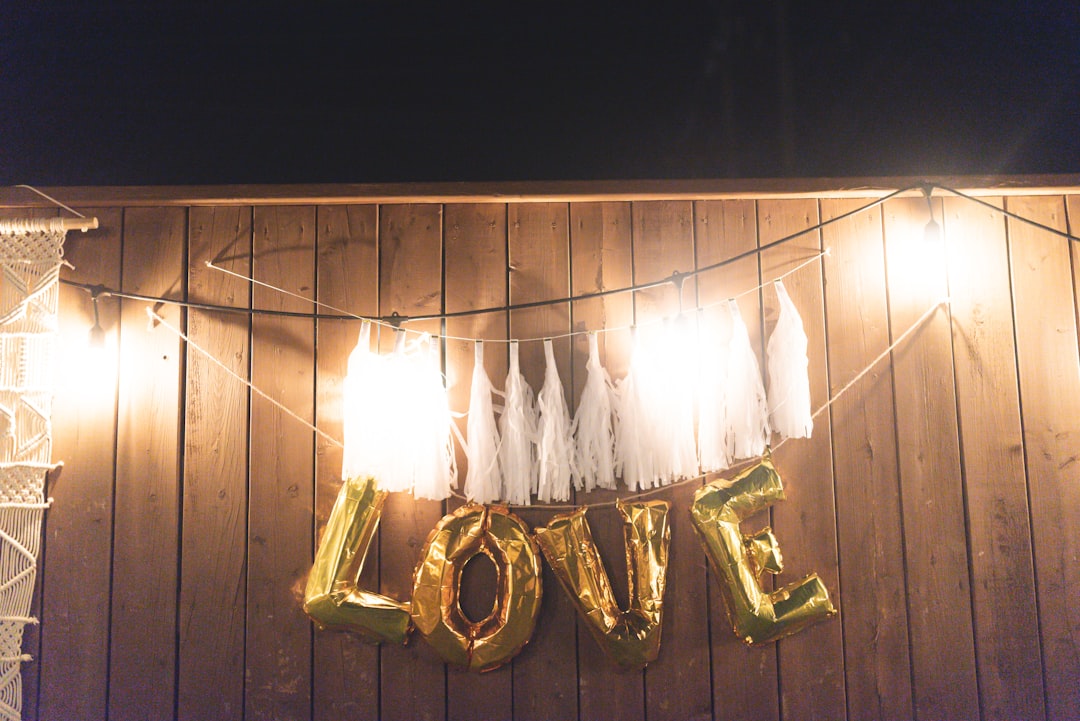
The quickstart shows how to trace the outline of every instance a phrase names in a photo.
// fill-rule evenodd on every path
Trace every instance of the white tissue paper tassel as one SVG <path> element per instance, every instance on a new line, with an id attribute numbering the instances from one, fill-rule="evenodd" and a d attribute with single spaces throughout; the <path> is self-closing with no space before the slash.
<path id="1" fill-rule="evenodd" d="M 483 342 L 477 340 L 474 349 L 474 363 L 468 413 L 466 456 L 468 465 L 464 488 L 465 497 L 469 500 L 486 504 L 497 500 L 502 492 L 502 482 L 498 460 L 499 438 L 492 402 L 493 389 L 483 363 Z"/>
<path id="2" fill-rule="evenodd" d="M 639 337 L 635 329 L 632 355 L 626 376 L 616 383 L 614 395 L 615 425 L 615 472 L 632 492 L 653 487 L 655 476 L 654 444 L 651 440 L 651 429 L 655 427 L 649 416 L 644 387 L 646 381 L 648 361 L 640 346 Z"/>
<path id="3" fill-rule="evenodd" d="M 658 355 L 660 363 L 653 381 L 655 388 L 654 392 L 658 407 L 657 413 L 651 417 L 658 431 L 656 438 L 657 480 L 660 485 L 696 475 L 698 468 L 694 429 L 694 400 L 697 379 L 695 329 L 688 319 L 680 317 L 666 322 L 664 336 Z"/>
<path id="4" fill-rule="evenodd" d="M 447 394 L 440 366 L 439 349 L 425 333 L 419 341 L 417 351 L 408 357 L 414 398 L 408 412 L 402 414 L 401 422 L 403 426 L 399 436 L 404 442 L 397 447 L 398 454 L 415 459 L 411 469 L 414 497 L 435 500 L 447 499 L 456 483 L 456 471 L 452 435 L 452 418 Z M 412 448 L 411 438 L 416 438 L 416 446 Z"/>
<path id="5" fill-rule="evenodd" d="M 728 371 L 728 345 L 721 342 L 719 332 L 701 333 L 700 350 L 701 355 L 700 376 L 698 440 L 700 470 L 705 473 L 726 469 L 730 466 L 731 460 L 725 433 L 725 399 Z"/>
<path id="6" fill-rule="evenodd" d="M 764 452 L 769 435 L 766 397 L 757 360 L 750 343 L 748 332 L 735 299 L 729 299 L 728 306 L 732 320 L 732 335 L 729 348 L 728 365 L 728 380 L 725 407 L 726 436 L 731 457 L 738 459 L 759 456 Z"/>
<path id="7" fill-rule="evenodd" d="M 400 329 L 395 332 L 395 344 L 392 353 L 385 355 L 374 355 L 374 364 L 381 369 L 373 375 L 373 382 L 367 386 L 371 393 L 368 441 L 365 445 L 372 457 L 373 474 L 382 490 L 397 492 L 413 490 L 413 460 L 423 439 L 419 428 L 407 428 L 405 419 L 417 412 L 418 392 L 415 384 L 414 361 L 406 354 L 405 333 Z M 417 448 L 405 454 L 401 452 L 410 443 Z"/>
<path id="8" fill-rule="evenodd" d="M 538 451 L 539 471 L 537 494 L 539 500 L 544 502 L 569 500 L 574 448 L 571 432 L 571 422 L 562 384 L 558 374 L 551 339 L 545 339 L 544 346 L 546 366 L 544 383 L 539 395 L 538 403 L 540 418 Z"/>
<path id="9" fill-rule="evenodd" d="M 528 505 L 530 501 L 530 494 L 536 490 L 538 475 L 536 444 L 538 437 L 538 413 L 532 388 L 528 385 L 520 371 L 518 341 L 511 341 L 509 351 L 509 370 L 505 385 L 505 406 L 499 421 L 501 443 L 498 453 L 503 482 L 502 499 L 509 504 Z"/>
<path id="10" fill-rule="evenodd" d="M 344 445 L 342 459 L 342 479 L 374 477 L 382 484 L 382 448 L 387 430 L 380 417 L 385 399 L 381 396 L 386 384 L 382 375 L 385 367 L 383 361 L 370 347 L 370 321 L 363 321 L 356 346 L 349 356 L 346 375 L 343 384 L 343 427 Z"/>
<path id="11" fill-rule="evenodd" d="M 778 320 L 767 346 L 769 384 L 768 393 L 769 420 L 771 428 L 786 438 L 810 438 L 813 426 L 808 373 L 807 338 L 801 317 L 781 281 L 777 280 L 774 284 L 779 300 L 780 308 Z"/>
<path id="12" fill-rule="evenodd" d="M 576 441 L 575 452 L 574 484 L 576 488 L 591 491 L 594 487 L 615 489 L 614 457 L 615 439 L 612 421 L 612 396 L 613 390 L 610 378 L 599 359 L 598 340 L 594 332 L 588 335 L 589 354 L 586 366 L 587 375 L 578 408 L 573 421 L 572 432 Z"/>

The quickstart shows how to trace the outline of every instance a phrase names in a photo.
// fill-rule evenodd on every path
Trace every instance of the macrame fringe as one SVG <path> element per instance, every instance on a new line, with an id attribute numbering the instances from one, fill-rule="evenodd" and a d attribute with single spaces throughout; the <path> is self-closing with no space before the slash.
<path id="1" fill-rule="evenodd" d="M 768 397 L 769 419 L 771 428 L 786 438 L 810 438 L 813 426 L 808 370 L 807 338 L 801 317 L 780 279 L 774 283 L 779 301 L 780 309 L 778 320 L 767 346 L 769 384 Z"/>
<path id="2" fill-rule="evenodd" d="M 493 388 L 483 363 L 483 341 L 476 341 L 474 349 L 474 361 L 468 414 L 466 456 L 468 465 L 464 488 L 465 498 L 480 503 L 490 503 L 499 499 L 502 493 L 502 477 L 499 464 L 499 435 L 492 403 Z"/>
<path id="3" fill-rule="evenodd" d="M 511 341 L 509 349 L 509 370 L 505 385 L 504 409 L 499 421 L 501 443 L 498 456 L 503 480 L 502 499 L 511 504 L 527 505 L 538 482 L 537 446 L 538 438 L 539 416 L 533 392 L 520 371 L 519 346 L 517 341 Z"/>
<path id="4" fill-rule="evenodd" d="M 539 395 L 540 426 L 539 430 L 538 459 L 539 465 L 537 494 L 538 500 L 544 502 L 569 500 L 574 458 L 574 447 L 571 432 L 571 421 L 555 359 L 551 339 L 545 339 L 544 346 L 546 366 L 544 383 Z"/>
<path id="5" fill-rule="evenodd" d="M 572 431 L 575 441 L 574 486 L 580 490 L 591 491 L 595 488 L 614 489 L 616 485 L 614 466 L 615 440 L 612 419 L 612 401 L 613 389 L 610 377 L 600 361 L 597 334 L 588 334 L 589 354 L 586 366 L 587 377 L 573 422 Z"/>
<path id="6" fill-rule="evenodd" d="M 747 329 L 735 300 L 731 299 L 728 304 L 732 322 L 732 332 L 728 357 L 728 378 L 725 399 L 725 433 L 731 458 L 738 459 L 760 456 L 765 450 L 769 433 L 767 400 L 756 356 L 751 346 Z"/>

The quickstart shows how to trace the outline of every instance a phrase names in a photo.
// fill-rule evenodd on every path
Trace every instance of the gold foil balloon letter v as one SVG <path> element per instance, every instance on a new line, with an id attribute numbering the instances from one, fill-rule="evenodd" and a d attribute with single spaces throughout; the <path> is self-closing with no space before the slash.
<path id="1" fill-rule="evenodd" d="M 586 508 L 554 517 L 546 528 L 536 528 L 535 534 L 547 560 L 593 636 L 609 658 L 621 666 L 639 668 L 656 659 L 660 648 L 663 606 L 670 539 L 667 501 L 616 504 L 623 519 L 629 594 L 629 610 L 621 611 L 615 600 L 611 584 L 585 518 Z"/>
<path id="2" fill-rule="evenodd" d="M 782 558 L 775 538 L 768 527 L 753 535 L 743 535 L 740 530 L 741 521 L 784 499 L 783 485 L 771 459 L 767 458 L 729 481 L 721 479 L 710 483 L 696 492 L 691 509 L 692 519 L 719 583 L 735 633 L 749 644 L 767 643 L 792 634 L 806 626 L 837 614 L 824 585 L 816 573 L 772 593 L 766 593 L 759 584 L 762 572 L 778 573 L 782 568 Z"/>

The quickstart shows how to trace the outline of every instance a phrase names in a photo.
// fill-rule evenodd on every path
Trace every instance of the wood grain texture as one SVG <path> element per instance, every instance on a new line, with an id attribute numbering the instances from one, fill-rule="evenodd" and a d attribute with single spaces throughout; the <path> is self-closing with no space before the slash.
<path id="1" fill-rule="evenodd" d="M 319 302 L 350 313 L 369 315 L 378 314 L 378 210 L 376 206 L 322 206 L 317 209 L 317 295 Z M 350 633 L 316 630 L 314 636 L 313 720 L 330 721 L 345 717 L 353 719 L 378 719 L 379 655 L 378 647 Z M 334 439 L 343 439 L 343 407 L 342 390 L 349 355 L 355 346 L 360 329 L 360 321 L 318 320 L 316 327 L 316 425 Z M 341 485 L 342 448 L 321 435 L 316 437 L 315 540 L 317 544 Z M 359 584 L 360 589 L 378 589 L 378 542 L 376 538 L 369 550 Z"/>
<path id="2" fill-rule="evenodd" d="M 971 716 L 978 703 L 970 598 L 967 539 L 959 449 L 949 312 L 942 306 L 892 353 L 896 410 L 896 430 L 903 515 L 914 711 L 917 718 L 955 718 Z M 883 214 L 892 341 L 907 331 L 926 312 L 948 295 L 944 249 L 928 247 L 921 242 L 928 217 L 926 201 L 901 199 L 884 204 Z M 935 217 L 941 218 L 941 206 L 935 202 Z"/>
<path id="3" fill-rule="evenodd" d="M 716 581 L 710 571 L 708 585 L 711 659 L 714 713 L 715 718 L 763 721 L 779 718 L 777 665 L 775 644 L 749 648 L 734 634 Z M 761 366 L 764 354 L 761 318 L 760 268 L 758 256 L 751 256 L 698 276 L 698 302 L 703 307 L 700 332 L 727 338 L 731 331 L 730 315 L 723 302 L 738 295 L 740 310 Z M 757 247 L 756 204 L 752 201 L 699 201 L 695 206 L 695 230 L 696 262 L 699 267 L 708 266 Z M 708 480 L 726 475 L 720 473 L 710 476 Z M 754 524 L 747 523 L 745 531 Z"/>
<path id="4" fill-rule="evenodd" d="M 442 311 L 442 209 L 440 205 L 383 205 L 379 217 L 380 259 L 379 301 L 381 313 L 437 313 Z M 382 646 L 380 651 L 381 667 L 380 690 L 381 702 L 380 719 L 414 721 L 441 719 L 445 717 L 445 666 L 432 648 L 418 639 L 413 639 L 406 648 Z M 417 500 L 407 493 L 392 493 L 385 503 L 380 534 L 380 592 L 400 600 L 407 600 L 411 597 L 413 571 L 427 536 L 444 513 L 444 502 Z M 438 331 L 440 325 L 409 323 L 408 329 Z M 384 333 L 384 351 L 389 349 L 390 334 Z"/>
<path id="5" fill-rule="evenodd" d="M 712 716 L 712 696 L 709 680 L 709 640 L 707 631 L 708 611 L 706 560 L 690 523 L 688 510 L 698 484 L 684 484 L 656 497 L 671 502 L 670 522 L 671 532 L 666 598 L 676 600 L 665 614 L 660 657 L 645 670 L 646 716 L 651 719 L 704 719 Z M 648 282 L 693 269 L 695 264 L 693 204 L 682 200 L 633 203 L 634 243 L 634 283 Z M 677 288 L 671 284 L 635 294 L 635 320 L 639 325 L 678 315 L 680 306 Z M 689 278 L 682 288 L 684 309 L 693 309 L 696 283 Z"/>
<path id="6" fill-rule="evenodd" d="M 1075 603 L 1080 582 L 1080 468 L 1077 462 L 1076 439 L 1080 437 L 1080 362 L 1077 355 L 1076 288 L 1080 286 L 1078 244 L 1010 219 L 1008 226 L 1016 330 L 1017 360 L 1024 422 L 1023 431 L 1032 530 L 1047 719 L 1068 719 L 1080 706 L 1080 611 Z M 1066 208 L 1057 198 L 1009 198 L 1007 209 L 1048 226 L 1077 234 L 1080 217 L 1080 196 L 1069 196 Z M 1037 683 L 1023 691 L 1029 703 L 1037 703 Z M 1016 662 L 1032 667 L 1039 659 L 1024 659 Z M 1033 637 L 1034 627 L 1020 629 Z M 1070 277 L 1070 252 L 1073 256 Z"/>
<path id="7" fill-rule="evenodd" d="M 313 557 L 314 440 L 312 431 L 264 398 L 252 394 L 250 419 L 251 489 L 249 494 L 245 715 L 252 718 L 305 719 L 311 715 L 311 624 L 300 608 L 299 596 Z M 289 296 L 257 285 L 252 298 L 255 308 L 310 312 L 315 291 L 315 208 L 302 206 L 254 208 L 253 277 L 302 297 Z M 308 423 L 313 421 L 314 381 L 314 322 L 304 318 L 263 316 L 252 319 L 252 383 Z"/>
<path id="8" fill-rule="evenodd" d="M 838 574 L 835 495 L 831 450 L 830 411 L 817 416 L 811 438 L 792 441 L 777 449 L 773 459 L 784 481 L 786 500 L 771 507 L 773 527 L 784 553 L 784 571 L 776 580 L 778 587 L 817 572 L 838 608 L 843 612 Z M 781 692 L 781 717 L 790 719 L 817 718 L 843 719 L 846 713 L 842 626 L 836 618 L 819 623 L 778 642 L 777 650 Z M 812 409 L 816 411 L 829 399 L 822 280 L 820 265 L 814 263 L 785 278 L 783 282 L 801 316 L 808 340 L 809 376 Z M 816 225 L 819 221 L 817 202 L 810 200 L 766 200 L 758 203 L 759 242 L 763 245 Z M 822 251 L 820 231 L 810 231 L 761 254 L 762 281 L 766 284 Z M 779 313 L 774 289 L 762 290 L 766 337 L 770 336 Z"/>
<path id="9" fill-rule="evenodd" d="M 177 565 L 179 536 L 181 388 L 182 355 L 179 337 L 165 328 L 148 329 L 145 303 L 121 300 L 117 447 L 108 712 L 110 719 L 171 718 L 175 711 Z M 129 292 L 180 299 L 184 298 L 186 210 L 182 208 L 140 208 L 124 212 L 122 288 Z M 178 307 L 166 305 L 155 310 L 173 326 L 179 328 L 183 317 Z"/>
<path id="10" fill-rule="evenodd" d="M 1039 687 L 1042 675 L 1037 612 L 1017 376 L 1005 219 L 995 211 L 954 197 L 943 201 L 953 328 L 953 344 L 970 552 L 972 602 L 981 710 L 984 719 L 1042 719 L 1045 714 L 1043 698 L 1030 690 Z M 985 201 L 1000 206 L 1002 200 L 989 198 Z"/>
<path id="11" fill-rule="evenodd" d="M 630 203 L 575 203 L 570 206 L 571 288 L 573 296 L 630 285 L 632 280 L 632 232 Z M 577 631 L 578 665 L 578 690 L 581 718 L 644 718 L 644 674 L 639 670 L 621 670 L 607 658 L 584 624 L 579 622 Z M 624 329 L 598 333 L 597 337 L 602 363 L 614 380 L 625 376 L 630 356 L 630 327 L 633 322 L 633 301 L 630 294 L 620 294 L 603 298 L 574 302 L 571 311 L 574 332 L 620 328 Z M 588 511 L 587 520 L 620 607 L 626 610 L 628 589 L 623 526 L 620 516 L 612 506 Z M 573 409 L 577 407 L 587 378 L 588 336 L 582 333 L 572 339 Z M 577 501 L 590 504 L 610 502 L 626 489 L 601 490 L 577 494 Z M 549 592 L 565 593 L 561 587 Z"/>
<path id="12" fill-rule="evenodd" d="M 542 605 L 536 630 L 531 641 L 513 662 L 514 719 L 578 718 L 576 623 L 574 606 L 561 589 L 549 566 L 544 564 Z M 510 303 L 520 303 L 567 296 L 570 287 L 569 210 L 565 203 L 510 205 L 508 209 L 508 243 Z M 570 329 L 569 303 L 540 308 L 510 312 L 510 337 L 522 339 L 520 357 L 522 373 L 537 395 L 542 387 L 545 367 L 542 342 L 524 340 L 567 333 Z M 569 339 L 563 338 L 554 341 L 554 353 L 568 403 L 573 381 Z M 551 511 L 518 509 L 530 528 L 545 524 L 552 515 Z"/>
<path id="13" fill-rule="evenodd" d="M 911 673 L 908 643 L 902 524 L 894 418 L 892 372 L 887 359 L 879 363 L 831 407 L 843 631 L 848 717 L 855 719 L 908 719 L 912 717 Z M 886 349 L 890 344 L 881 209 L 872 209 L 823 228 L 823 244 L 831 250 L 825 260 L 828 365 L 831 394 L 836 394 Z M 858 201 L 822 200 L 822 221 L 834 218 L 858 207 Z"/>
<path id="14" fill-rule="evenodd" d="M 247 525 L 248 389 L 190 344 L 187 348 L 183 509 L 181 567 L 178 692 L 178 719 L 230 719 L 242 714 L 244 669 L 246 529 Z M 189 218 L 189 299 L 195 302 L 250 308 L 250 284 L 205 266 L 207 260 L 242 275 L 250 275 L 251 261 L 252 212 L 250 208 L 191 208 Z M 244 314 L 229 315 L 193 310 L 188 314 L 188 336 L 192 341 L 243 379 L 248 376 L 250 319 Z M 214 695 L 205 693 L 210 685 L 218 690 Z"/>
<path id="15" fill-rule="evenodd" d="M 445 296 L 447 313 L 507 304 L 507 255 L 506 206 L 494 204 L 449 204 L 444 207 L 445 243 Z M 448 386 L 451 410 L 468 412 L 474 363 L 474 344 L 457 338 L 480 338 L 492 341 L 484 344 L 484 367 L 493 386 L 501 391 L 504 387 L 508 364 L 507 344 L 497 341 L 507 339 L 507 313 L 501 312 L 446 320 L 446 334 L 457 337 L 446 340 Z M 487 673 L 477 674 L 455 667 L 447 667 L 447 719 L 511 719 L 513 714 L 512 664 L 506 664 Z M 483 565 L 479 563 L 467 564 L 462 574 L 460 602 L 467 615 L 475 621 L 484 619 L 492 608 L 496 591 L 496 575 L 492 564 Z M 463 448 L 458 445 L 459 490 L 463 490 L 468 469 Z M 456 420 L 463 437 L 467 437 L 467 417 Z M 447 500 L 448 512 L 463 504 L 458 498 Z M 496 397 L 493 402 L 499 406 L 502 402 Z"/>
<path id="16" fill-rule="evenodd" d="M 104 362 L 96 371 L 85 373 L 89 330 L 93 323 L 92 303 L 87 292 L 61 285 L 59 301 L 58 382 L 52 409 L 53 458 L 66 463 L 59 481 L 48 491 L 55 501 L 47 513 L 40 579 L 44 600 L 40 617 L 41 648 L 33 663 L 40 671 L 40 699 L 32 698 L 35 690 L 24 665 L 23 714 L 26 719 L 102 719 L 106 717 L 109 636 L 108 613 L 110 598 L 113 492 L 115 462 L 117 369 L 115 364 L 119 333 L 119 302 L 109 299 L 99 301 L 99 318 L 107 334 Z M 63 270 L 62 276 L 75 282 L 102 283 L 120 286 L 122 213 L 121 209 L 80 209 L 86 214 L 98 216 L 99 230 L 68 234 L 64 255 L 75 268 Z"/>

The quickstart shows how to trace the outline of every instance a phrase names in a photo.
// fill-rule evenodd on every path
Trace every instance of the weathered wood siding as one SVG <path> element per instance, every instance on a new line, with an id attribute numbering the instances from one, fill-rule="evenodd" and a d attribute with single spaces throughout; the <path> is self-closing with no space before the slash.
<path id="1" fill-rule="evenodd" d="M 746 648 L 732 635 L 687 513 L 693 485 L 671 489 L 673 538 L 662 655 L 644 671 L 618 672 L 605 662 L 548 569 L 537 633 L 514 662 L 480 677 L 449 668 L 418 638 L 405 647 L 372 647 L 347 634 L 317 632 L 300 611 L 302 583 L 338 487 L 341 450 L 249 390 L 165 328 L 148 329 L 143 302 L 102 298 L 101 317 L 118 362 L 102 376 L 89 376 L 80 345 L 92 318 L 88 294 L 66 287 L 61 295 L 62 369 L 54 420 L 54 454 L 66 467 L 51 493 L 36 605 L 42 625 L 26 639 L 35 660 L 24 667 L 26 718 L 37 719 L 648 719 L 1068 719 L 1080 708 L 1080 365 L 1077 326 L 1080 247 L 960 198 L 934 200 L 945 243 L 924 248 L 925 201 L 904 197 L 686 282 L 682 299 L 687 307 L 736 296 L 760 357 L 777 318 L 771 280 L 827 247 L 831 254 L 784 280 L 809 332 L 812 405 L 822 405 L 943 297 L 952 299 L 817 419 L 813 439 L 788 442 L 774 455 L 789 495 L 769 513 L 788 564 L 779 585 L 817 571 L 841 609 L 840 617 L 764 648 Z M 134 292 L 239 307 L 311 312 L 314 299 L 348 312 L 426 314 L 561 297 L 654 280 L 731 257 L 857 208 L 864 200 L 821 197 L 743 199 L 297 205 L 206 205 L 84 209 L 101 217 L 101 230 L 68 236 L 66 277 Z M 228 367 L 336 439 L 341 436 L 341 381 L 360 322 L 183 310 L 165 304 L 159 311 Z M 647 292 L 423 325 L 434 332 L 494 339 L 552 336 L 568 401 L 576 402 L 584 382 L 585 339 L 564 333 L 671 315 L 679 306 L 673 286 Z M 454 505 L 395 496 L 388 502 L 364 572 L 366 587 L 406 600 L 420 546 L 436 521 Z M 987 201 L 1061 230 L 1080 227 L 1080 195 L 990 197 Z M 610 507 L 588 516 L 620 598 L 626 600 L 621 530 Z M 451 339 L 442 347 L 454 410 L 467 404 L 473 358 L 471 344 Z M 603 359 L 617 378 L 627 366 L 629 331 L 603 336 Z M 491 572 L 478 568 L 462 602 L 475 610 L 490 604 Z M 543 376 L 541 344 L 521 344 L 525 375 L 537 391 Z M 207 260 L 293 292 L 287 297 L 207 269 Z M 484 363 L 500 388 L 507 364 L 505 344 L 490 343 Z M 553 512 L 538 507 L 521 513 L 530 525 L 544 524 Z M 613 493 L 576 494 L 576 503 L 611 500 Z"/>

